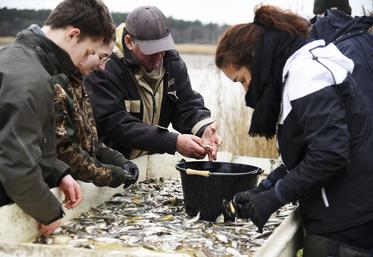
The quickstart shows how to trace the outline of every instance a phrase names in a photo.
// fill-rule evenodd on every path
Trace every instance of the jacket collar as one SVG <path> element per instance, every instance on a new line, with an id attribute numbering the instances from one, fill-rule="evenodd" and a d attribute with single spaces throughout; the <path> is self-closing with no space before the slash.
<path id="1" fill-rule="evenodd" d="M 36 25 L 33 25 L 29 28 L 24 30 L 17 34 L 16 42 L 23 44 L 31 48 L 38 56 L 43 66 L 51 76 L 61 73 L 65 73 L 69 74 L 75 70 L 75 66 L 72 61 L 68 53 L 45 36 L 40 29 L 36 28 Z"/>
<path id="2" fill-rule="evenodd" d="M 125 23 L 122 23 L 117 27 L 115 32 L 116 36 L 116 40 L 115 45 L 113 52 L 127 65 L 131 67 L 136 69 L 139 68 L 139 64 L 137 60 L 133 57 L 130 51 L 127 47 L 124 42 L 125 35 L 127 34 L 125 27 Z"/>
<path id="3" fill-rule="evenodd" d="M 356 17 L 352 17 L 341 11 L 337 10 L 327 10 L 323 16 L 319 17 L 314 17 L 310 22 L 314 24 L 312 28 L 311 35 L 317 39 L 324 39 L 327 45 L 328 44 L 335 41 L 347 36 L 353 35 L 358 32 L 362 33 L 367 31 L 373 24 L 373 17 L 367 16 Z"/>

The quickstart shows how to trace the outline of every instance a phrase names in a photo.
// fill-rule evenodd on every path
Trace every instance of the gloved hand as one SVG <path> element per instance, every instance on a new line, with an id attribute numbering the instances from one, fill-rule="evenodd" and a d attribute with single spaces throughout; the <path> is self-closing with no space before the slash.
<path id="1" fill-rule="evenodd" d="M 101 147 L 97 147 L 95 152 L 96 156 L 96 157 L 100 162 L 104 164 L 108 164 L 121 167 L 129 160 L 127 159 L 119 152 L 106 146 L 99 146 Z"/>
<path id="2" fill-rule="evenodd" d="M 273 170 L 272 170 L 270 174 L 258 184 L 258 186 L 250 190 L 249 191 L 254 194 L 257 194 L 265 191 L 272 188 L 276 183 L 277 181 L 281 179 L 288 173 L 287 170 L 284 165 L 281 165 L 279 166 Z"/>
<path id="3" fill-rule="evenodd" d="M 243 192 L 237 193 L 232 201 L 227 201 L 223 198 L 222 205 L 222 212 L 224 217 L 224 221 L 234 221 L 236 217 L 243 218 L 251 218 L 258 227 L 261 232 L 263 227 L 268 220 L 270 216 L 276 209 L 280 208 L 283 204 L 269 213 L 268 217 L 266 218 L 264 222 L 254 221 L 246 210 L 250 207 L 250 213 L 253 208 L 249 203 L 256 199 L 255 196 L 264 192 L 268 190 L 268 191 L 273 190 L 274 185 L 288 173 L 286 167 L 282 164 L 270 172 L 267 178 L 262 180 L 257 187 Z M 276 199 L 279 202 L 273 191 L 273 197 L 275 198 L 273 201 L 273 206 L 275 206 Z M 265 216 L 260 216 L 259 218 L 263 218 L 264 221 Z M 263 225 L 259 226 L 258 223 L 263 223 Z M 272 195 L 270 192 L 268 195 Z M 260 198 L 264 196 L 259 196 Z M 241 208 L 243 213 L 242 215 Z M 259 220 L 255 218 L 253 219 Z"/>
<path id="4" fill-rule="evenodd" d="M 112 180 L 110 184 L 108 186 L 115 188 L 123 184 L 124 189 L 135 183 L 138 179 L 139 173 L 138 169 L 136 165 L 130 161 L 123 166 L 123 167 L 111 165 L 110 164 L 104 165 L 105 167 L 109 168 L 112 172 Z"/>
<path id="5" fill-rule="evenodd" d="M 133 184 L 137 182 L 139 175 L 139 170 L 136 164 L 128 160 L 123 165 L 123 170 L 125 174 L 125 181 L 127 181 L 122 184 L 124 184 L 123 188 L 126 188 Z"/>
<path id="6" fill-rule="evenodd" d="M 246 218 L 251 219 L 254 224 L 258 227 L 260 233 L 262 233 L 262 230 L 272 213 L 284 205 L 276 196 L 275 193 L 274 188 L 273 188 L 266 191 L 256 194 L 250 191 L 246 191 L 238 193 L 233 198 L 232 202 L 235 209 L 235 213 L 236 217 L 241 218 Z"/>
<path id="7" fill-rule="evenodd" d="M 224 222 L 231 221 L 235 221 L 236 215 L 236 210 L 235 206 L 232 201 L 228 201 L 225 199 L 223 199 L 222 202 L 222 213 L 224 217 Z M 258 186 L 247 191 L 244 192 L 250 192 L 254 195 L 255 195 L 262 192 L 266 190 L 261 184 L 263 181 L 258 185 Z"/>
<path id="8" fill-rule="evenodd" d="M 286 176 L 288 172 L 286 168 L 283 164 L 282 164 L 277 167 L 278 168 L 273 169 L 267 177 L 266 179 L 271 183 L 264 186 L 267 188 L 264 190 L 270 189 L 268 188 L 274 187 L 275 184 L 281 179 L 285 176 Z"/>

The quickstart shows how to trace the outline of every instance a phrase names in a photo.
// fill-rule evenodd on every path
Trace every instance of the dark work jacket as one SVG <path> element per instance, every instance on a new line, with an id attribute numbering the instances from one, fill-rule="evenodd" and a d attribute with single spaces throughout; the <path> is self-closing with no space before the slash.
<path id="1" fill-rule="evenodd" d="M 354 69 L 352 75 L 363 93 L 365 99 L 372 114 L 373 114 L 373 34 L 368 32 L 368 30 L 373 24 L 373 17 L 361 16 L 363 17 L 352 17 L 341 11 L 335 10 L 327 10 L 324 16 L 316 18 L 311 31 L 311 37 L 315 39 L 325 39 L 326 44 L 333 42 L 342 53 L 354 61 Z"/>
<path id="2" fill-rule="evenodd" d="M 72 70 L 74 66 L 69 56 L 66 52 L 44 36 L 35 33 L 28 29 L 18 34 L 15 43 L 0 50 L 0 175 L 0 181 L 8 196 L 27 213 L 44 225 L 62 217 L 63 212 L 60 204 L 48 188 L 57 186 L 68 170 L 68 166 L 56 158 L 55 127 L 55 119 L 53 99 L 53 87 L 54 75 Z"/>
<path id="3" fill-rule="evenodd" d="M 211 123 L 210 112 L 204 105 L 203 97 L 192 89 L 186 66 L 176 51 L 166 51 L 163 62 L 165 70 L 163 81 L 163 94 L 159 124 L 155 126 L 147 124 L 142 121 L 144 107 L 137 88 L 137 82 L 134 76 L 134 70 L 139 67 L 129 54 L 123 60 L 113 53 L 111 60 L 107 63 L 104 71 L 96 71 L 85 80 L 88 92 L 93 109 L 99 137 L 106 145 L 118 150 L 129 159 L 132 149 L 138 149 L 147 151 L 151 153 L 164 153 L 175 154 L 177 134 L 166 129 L 171 122 L 174 129 L 183 134 L 192 132 L 197 123 L 204 122 Z M 126 101 L 131 103 L 129 111 L 126 107 Z M 137 103 L 137 108 L 131 108 L 133 103 Z M 202 128 L 195 135 L 200 133 Z"/>
<path id="4" fill-rule="evenodd" d="M 289 173 L 275 184 L 276 195 L 284 201 L 289 202 L 299 200 L 304 224 L 307 231 L 313 234 L 336 232 L 355 227 L 373 220 L 373 120 L 362 97 L 361 93 L 354 80 L 349 74 L 353 67 L 353 62 L 341 54 L 332 43 L 325 47 L 322 40 L 309 43 L 296 52 L 288 59 L 284 69 L 284 88 L 282 102 L 282 112 L 280 116 L 278 127 L 278 144 L 282 159 Z M 307 72 L 303 71 L 307 66 Z"/>

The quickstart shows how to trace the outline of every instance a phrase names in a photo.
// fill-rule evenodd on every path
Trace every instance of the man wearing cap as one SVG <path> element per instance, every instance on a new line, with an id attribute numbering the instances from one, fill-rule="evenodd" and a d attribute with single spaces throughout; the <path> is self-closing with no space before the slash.
<path id="1" fill-rule="evenodd" d="M 211 119 L 209 110 L 205 107 L 202 96 L 192 89 L 185 64 L 175 50 L 175 46 L 171 35 L 166 17 L 156 6 L 143 6 L 135 9 L 128 15 L 125 23 L 116 28 L 116 46 L 112 55 L 106 66 L 104 71 L 96 71 L 88 77 L 85 81 L 93 109 L 99 136 L 105 144 L 118 150 L 128 158 L 132 159 L 148 153 L 166 153 L 173 154 L 177 151 L 186 157 L 203 158 L 208 154 L 210 160 L 216 159 L 217 145 L 221 143 L 221 139 L 217 133 L 215 121 Z M 170 132 L 167 128 L 170 124 L 181 134 Z"/>
<path id="2" fill-rule="evenodd" d="M 373 26 L 373 17 L 364 16 L 358 17 L 359 16 L 351 17 L 351 8 L 348 0 L 315 0 L 313 12 L 316 16 L 310 22 L 314 24 L 311 30 L 311 38 L 325 40 L 326 44 L 330 43 L 334 43 L 343 54 L 353 60 L 354 64 L 354 69 L 352 75 L 356 81 L 366 100 L 371 113 L 373 114 L 373 43 L 373 34 L 369 32 L 369 28 Z"/>

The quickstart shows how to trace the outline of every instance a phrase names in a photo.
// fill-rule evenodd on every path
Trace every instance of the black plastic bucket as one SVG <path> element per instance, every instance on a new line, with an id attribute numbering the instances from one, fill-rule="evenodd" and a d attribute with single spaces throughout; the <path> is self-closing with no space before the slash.
<path id="1" fill-rule="evenodd" d="M 181 162 L 176 165 L 176 169 L 180 172 L 181 179 L 184 198 L 184 204 L 186 213 L 191 216 L 195 216 L 200 212 L 200 219 L 211 221 L 215 221 L 222 211 L 222 199 L 231 200 L 236 193 L 248 190 L 256 186 L 258 178 L 258 175 L 262 173 L 261 169 L 257 167 L 249 165 L 223 162 L 193 161 L 195 162 Z"/>

